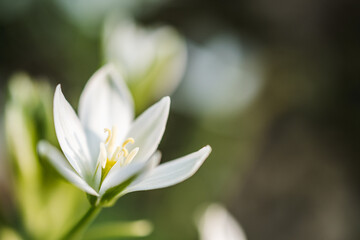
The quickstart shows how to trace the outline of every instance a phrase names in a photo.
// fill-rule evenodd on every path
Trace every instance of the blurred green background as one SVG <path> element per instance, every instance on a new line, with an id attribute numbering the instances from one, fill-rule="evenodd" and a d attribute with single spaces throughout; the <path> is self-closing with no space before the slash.
<path id="1" fill-rule="evenodd" d="M 0 225 L 22 230 L 13 171 L 12 154 L 6 151 L 5 132 L 13 130 L 4 128 L 5 102 L 12 97 L 8 84 L 12 75 L 18 72 L 25 72 L 33 78 L 49 82 L 53 93 L 56 84 L 61 83 L 65 94 L 73 106 L 77 106 L 80 94 L 87 80 L 104 62 L 104 25 L 112 15 L 127 17 L 146 27 L 170 25 L 186 40 L 187 60 L 185 72 L 179 85 L 172 94 L 172 106 L 166 131 L 159 149 L 163 152 L 162 161 L 167 161 L 198 149 L 209 143 L 214 151 L 196 174 L 184 183 L 165 189 L 129 194 L 120 199 L 113 208 L 104 209 L 95 223 L 117 220 L 130 220 L 147 219 L 154 224 L 154 232 L 145 239 L 166 240 L 198 239 L 194 217 L 203 204 L 215 201 L 225 204 L 239 222 L 250 240 L 275 239 L 359 239 L 360 205 L 359 151 L 360 147 L 360 8 L 357 1 L 345 0 L 238 1 L 168 0 L 124 0 L 120 1 L 70 0 L 0 0 L 0 122 Z M 157 100 L 153 98 L 146 106 Z M 79 198 L 84 198 L 79 189 Z"/>

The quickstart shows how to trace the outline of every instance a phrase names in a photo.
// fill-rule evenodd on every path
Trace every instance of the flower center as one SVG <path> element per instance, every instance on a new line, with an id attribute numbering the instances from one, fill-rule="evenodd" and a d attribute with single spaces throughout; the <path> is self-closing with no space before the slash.
<path id="1" fill-rule="evenodd" d="M 98 160 L 102 167 L 102 181 L 113 166 L 119 161 L 120 166 L 124 166 L 130 163 L 134 158 L 139 151 L 138 147 L 134 148 L 130 153 L 125 146 L 130 143 L 132 144 L 136 142 L 133 138 L 129 138 L 124 141 L 122 145 L 115 148 L 117 133 L 117 129 L 114 125 L 111 130 L 105 127 L 104 132 L 108 135 L 106 140 L 100 144 L 100 151 Z"/>

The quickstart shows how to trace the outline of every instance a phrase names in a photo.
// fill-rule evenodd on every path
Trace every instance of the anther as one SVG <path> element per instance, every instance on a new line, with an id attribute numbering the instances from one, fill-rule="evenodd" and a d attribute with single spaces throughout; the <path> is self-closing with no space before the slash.
<path id="1" fill-rule="evenodd" d="M 126 139 L 122 145 L 122 148 L 126 148 L 124 147 L 129 143 L 133 144 L 135 141 L 133 138 L 128 138 L 127 141 Z"/>
<path id="2" fill-rule="evenodd" d="M 126 156 L 127 158 L 128 154 L 129 154 L 127 149 L 125 148 L 124 147 L 121 151 L 123 152 L 125 158 Z"/>
<path id="3" fill-rule="evenodd" d="M 109 128 L 105 128 L 104 131 L 104 132 L 108 134 L 107 138 L 105 142 L 105 144 L 108 144 L 111 138 L 112 134 L 111 135 L 111 130 Z"/>
<path id="4" fill-rule="evenodd" d="M 132 144 L 136 141 L 132 138 L 127 138 L 129 139 L 126 139 L 122 145 L 122 152 L 124 153 L 124 157 L 127 157 L 129 153 L 127 149 L 126 150 L 126 145 L 130 143 Z"/>
<path id="5" fill-rule="evenodd" d="M 135 148 L 131 151 L 127 150 L 126 145 L 130 143 L 132 144 L 136 142 L 133 138 L 129 138 L 124 141 L 121 147 L 117 146 L 115 150 L 114 149 L 116 144 L 117 130 L 116 126 L 113 126 L 111 130 L 109 128 L 105 128 L 104 131 L 107 135 L 105 142 L 100 144 L 100 151 L 98 159 L 103 169 L 102 174 L 102 179 L 106 176 L 109 170 L 113 167 L 118 161 L 121 167 L 130 163 L 138 152 L 139 148 Z"/>
<path id="6" fill-rule="evenodd" d="M 139 148 L 137 147 L 131 151 L 127 157 L 124 163 L 124 165 L 129 164 L 133 159 L 138 152 L 139 150 Z"/>

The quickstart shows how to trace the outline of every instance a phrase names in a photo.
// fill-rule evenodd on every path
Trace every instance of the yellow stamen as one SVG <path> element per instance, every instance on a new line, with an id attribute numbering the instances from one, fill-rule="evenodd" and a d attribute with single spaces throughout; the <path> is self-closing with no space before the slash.
<path id="1" fill-rule="evenodd" d="M 111 130 L 107 128 L 104 129 L 104 132 L 108 134 L 107 139 L 106 137 L 105 143 L 100 143 L 100 151 L 98 159 L 102 167 L 102 180 L 104 179 L 112 167 L 118 162 L 121 167 L 130 163 L 138 152 L 139 148 L 138 147 L 129 152 L 129 151 L 125 146 L 130 143 L 132 144 L 136 142 L 133 138 L 129 138 L 124 141 L 121 147 L 117 146 L 115 150 L 114 150 L 116 142 L 117 130 L 116 126 L 113 126 Z"/>
<path id="2" fill-rule="evenodd" d="M 108 136 L 105 142 L 105 144 L 108 144 L 111 138 L 111 134 L 112 136 L 111 131 L 109 128 L 105 128 L 104 131 L 104 132 L 108 134 Z"/>
<path id="3" fill-rule="evenodd" d="M 123 166 L 124 165 L 124 161 L 125 159 L 123 151 L 121 151 L 118 155 L 117 162 L 118 160 L 120 162 L 120 166 Z"/>
<path id="4" fill-rule="evenodd" d="M 126 150 L 126 145 L 130 143 L 133 144 L 135 142 L 133 138 L 128 138 L 127 141 L 126 139 L 122 145 L 122 150 L 124 154 L 124 157 L 127 157 L 129 153 L 127 149 Z"/>
<path id="5" fill-rule="evenodd" d="M 118 146 L 112 156 L 111 161 L 115 161 L 116 162 L 119 157 L 119 155 L 122 150 L 119 146 Z"/>
<path id="6" fill-rule="evenodd" d="M 126 165 L 130 163 L 138 152 L 139 150 L 138 146 L 137 148 L 133 149 L 127 157 L 124 163 L 124 165 Z"/>
<path id="7" fill-rule="evenodd" d="M 128 138 L 127 141 L 126 139 L 122 145 L 123 150 L 127 144 L 130 143 L 132 144 L 136 141 L 132 138 Z"/>
<path id="8" fill-rule="evenodd" d="M 128 150 L 125 148 L 123 148 L 122 151 L 124 155 L 124 157 L 127 157 L 128 155 Z"/>
<path id="9" fill-rule="evenodd" d="M 111 136 L 108 143 L 107 150 L 108 154 L 112 154 L 113 151 L 115 146 L 117 134 L 117 127 L 115 126 L 112 127 Z"/>
<path id="10" fill-rule="evenodd" d="M 100 145 L 100 152 L 98 158 L 98 160 L 103 168 L 105 168 L 105 167 L 107 160 L 107 154 L 106 150 L 105 145 L 106 144 L 102 143 Z"/>

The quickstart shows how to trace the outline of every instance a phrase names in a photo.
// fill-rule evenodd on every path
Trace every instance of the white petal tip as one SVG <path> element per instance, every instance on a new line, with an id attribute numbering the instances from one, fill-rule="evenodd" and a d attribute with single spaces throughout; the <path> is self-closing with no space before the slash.
<path id="1" fill-rule="evenodd" d="M 170 107 L 171 100 L 169 96 L 166 96 L 162 98 L 158 103 L 165 108 L 167 108 L 169 111 Z"/>
<path id="2" fill-rule="evenodd" d="M 95 193 L 95 189 L 93 192 L 88 192 L 88 194 L 98 197 L 100 196 L 96 191 Z"/>
<path id="3" fill-rule="evenodd" d="M 212 149 L 210 145 L 206 145 L 206 146 L 200 149 L 199 152 L 203 152 L 201 153 L 204 154 L 205 158 L 208 157 L 209 154 L 211 153 Z"/>
<path id="4" fill-rule="evenodd" d="M 37 145 L 37 150 L 40 155 L 44 155 L 46 153 L 47 149 L 47 142 L 44 140 L 40 140 Z"/>
<path id="5" fill-rule="evenodd" d="M 170 105 L 171 100 L 169 96 L 166 96 L 162 98 L 161 101 L 165 102 L 165 103 Z"/>
<path id="6" fill-rule="evenodd" d="M 169 113 L 170 109 L 171 100 L 169 96 L 166 96 L 162 98 L 159 102 L 162 107 L 163 108 L 165 112 Z"/>
<path id="7" fill-rule="evenodd" d="M 51 151 L 53 147 L 48 141 L 44 140 L 40 140 L 37 145 L 37 151 L 39 155 L 44 156 L 46 157 L 50 151 Z"/>
<path id="8" fill-rule="evenodd" d="M 113 64 L 109 63 L 100 68 L 97 72 L 100 73 L 108 74 L 108 73 L 113 71 L 115 70 L 115 66 Z"/>
<path id="9" fill-rule="evenodd" d="M 102 67 L 108 71 L 117 71 L 117 69 L 114 63 L 113 62 L 109 62 L 111 63 L 108 63 Z"/>
<path id="10" fill-rule="evenodd" d="M 113 75 L 117 76 L 122 77 L 122 76 L 119 70 L 114 63 L 108 63 L 103 66 L 96 72 L 95 72 L 94 76 L 99 76 L 103 75 L 104 76 L 109 75 Z"/>
<path id="11" fill-rule="evenodd" d="M 205 152 L 205 150 L 211 152 L 212 150 L 211 146 L 209 145 L 207 145 L 200 150 L 204 150 Z"/>
<path id="12" fill-rule="evenodd" d="M 56 87 L 54 97 L 54 103 L 55 105 L 55 100 L 60 98 L 63 97 L 62 88 L 61 89 L 61 84 L 58 84 Z"/>
<path id="13" fill-rule="evenodd" d="M 88 184 L 84 181 L 84 184 L 79 185 L 79 184 L 77 185 L 75 184 L 77 187 L 89 194 L 94 196 L 99 197 L 100 195 L 99 193 L 94 190 L 91 186 L 87 185 Z M 85 183 L 86 185 L 84 185 Z"/>
<path id="14" fill-rule="evenodd" d="M 198 160 L 196 164 L 194 166 L 194 173 L 196 172 L 208 157 L 210 154 L 212 150 L 212 148 L 208 145 L 206 145 L 206 146 L 200 149 L 197 153 L 200 155 Z"/>
<path id="15" fill-rule="evenodd" d="M 161 151 L 157 150 L 154 154 L 154 157 L 157 158 L 161 159 L 162 155 Z"/>
<path id="16" fill-rule="evenodd" d="M 59 92 L 63 91 L 61 89 L 61 84 L 59 84 L 56 86 L 56 90 L 55 93 L 61 91 Z"/>

